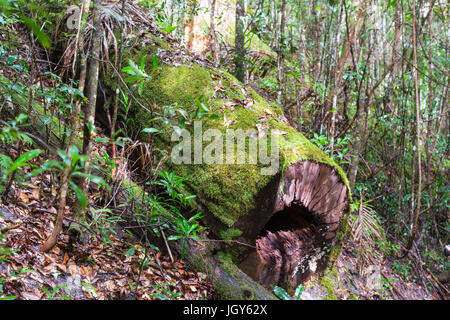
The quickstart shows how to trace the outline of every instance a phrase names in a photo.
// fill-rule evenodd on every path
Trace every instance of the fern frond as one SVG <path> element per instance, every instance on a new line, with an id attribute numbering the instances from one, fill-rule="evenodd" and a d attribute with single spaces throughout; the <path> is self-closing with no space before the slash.
<path id="1" fill-rule="evenodd" d="M 3 173 L 8 171 L 11 166 L 13 162 L 11 158 L 9 156 L 2 154 L 0 154 L 0 171 Z"/>

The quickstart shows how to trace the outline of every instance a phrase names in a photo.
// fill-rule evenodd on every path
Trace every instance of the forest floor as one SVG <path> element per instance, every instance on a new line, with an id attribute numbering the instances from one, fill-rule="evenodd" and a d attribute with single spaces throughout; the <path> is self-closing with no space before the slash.
<path id="1" fill-rule="evenodd" d="M 4 295 L 26 300 L 59 299 L 143 299 L 214 299 L 215 295 L 212 285 L 206 282 L 206 275 L 192 270 L 181 260 L 171 261 L 169 256 L 156 252 L 154 256 L 145 251 L 140 242 L 121 230 L 115 235 L 102 236 L 96 228 L 90 228 L 89 241 L 84 243 L 72 242 L 67 234 L 61 235 L 57 244 L 49 253 L 43 253 L 40 248 L 43 243 L 49 236 L 53 226 L 56 210 L 52 203 L 57 193 L 57 188 L 50 182 L 51 176 L 46 174 L 33 177 L 29 183 L 19 186 L 15 182 L 9 192 L 8 205 L 0 204 L 0 230 L 6 235 L 0 243 L 0 277 Z M 356 246 L 351 240 L 347 240 L 335 265 L 338 281 L 333 285 L 336 298 L 343 301 L 351 298 L 375 300 L 383 299 L 419 300 L 440 298 L 431 294 L 422 285 L 405 279 L 394 271 L 393 262 L 387 259 L 370 262 L 379 267 L 379 285 L 371 288 L 367 282 L 368 276 L 360 276 Z M 323 299 L 328 294 L 319 285 L 305 290 L 302 299 Z M 64 229 L 68 227 L 71 221 L 72 211 L 71 206 L 66 206 Z M 89 195 L 92 201 L 97 195 L 92 193 Z"/>
<path id="2" fill-rule="evenodd" d="M 22 300 L 63 299 L 136 299 L 140 300 L 155 299 L 211 299 L 215 296 L 211 285 L 205 282 L 205 275 L 191 270 L 183 261 L 177 260 L 172 262 L 168 256 L 157 252 L 154 259 L 148 256 L 139 242 L 128 235 L 109 235 L 107 241 L 98 234 L 91 234 L 89 243 L 71 243 L 68 235 L 61 235 L 57 244 L 49 253 L 43 253 L 40 248 L 51 232 L 56 211 L 52 205 L 48 195 L 57 191 L 48 188 L 48 177 L 37 176 L 32 179 L 31 183 L 20 188 L 14 184 L 10 192 L 9 205 L 0 204 L 0 230 L 8 232 L 0 245 L 0 279 L 4 279 L 2 284 L 4 296 L 12 296 Z M 65 227 L 68 227 L 72 209 L 67 205 L 66 212 Z"/>
<path id="3" fill-rule="evenodd" d="M 392 259 L 378 259 L 378 261 L 372 261 L 371 265 L 368 265 L 364 269 L 370 272 L 371 266 L 377 266 L 379 269 L 379 274 L 374 276 L 379 277 L 379 286 L 372 286 L 369 284 L 370 274 L 361 277 L 359 271 L 359 263 L 357 255 L 356 244 L 349 240 L 344 243 L 342 252 L 335 265 L 339 279 L 338 289 L 336 291 L 336 295 L 338 299 L 346 299 L 352 294 L 359 299 L 378 300 L 392 299 L 395 300 L 425 300 L 440 299 L 439 297 L 432 294 L 422 285 L 415 282 L 406 280 L 400 275 L 394 271 Z M 371 268 L 373 273 L 377 272 L 376 269 Z"/>

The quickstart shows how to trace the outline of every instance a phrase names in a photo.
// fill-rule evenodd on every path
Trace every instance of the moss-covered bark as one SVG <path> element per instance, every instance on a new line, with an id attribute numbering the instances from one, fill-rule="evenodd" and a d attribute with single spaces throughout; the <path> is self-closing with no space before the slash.
<path id="1" fill-rule="evenodd" d="M 309 160 L 327 165 L 336 169 L 343 183 L 347 185 L 348 181 L 342 169 L 316 146 L 310 142 L 300 133 L 286 123 L 277 107 L 268 103 L 253 90 L 246 90 L 231 74 L 206 69 L 194 64 L 190 66 L 185 65 L 176 67 L 165 65 L 158 71 L 154 73 L 151 81 L 144 86 L 144 100 L 154 102 L 160 111 L 167 106 L 177 105 L 193 115 L 197 110 L 195 103 L 202 96 L 213 114 L 217 114 L 219 118 L 202 118 L 203 131 L 211 128 L 218 129 L 226 136 L 226 129 L 257 129 L 257 124 L 262 124 L 269 130 L 277 130 L 281 132 L 279 141 L 280 151 L 279 174 L 285 168 L 301 160 Z M 255 198 L 275 177 L 261 174 L 262 165 L 258 164 L 186 165 L 174 165 L 168 162 L 172 169 L 179 175 L 189 177 L 188 186 L 212 215 L 216 217 L 225 227 L 230 228 L 235 224 L 237 220 L 255 207 Z M 142 128 L 156 125 L 150 122 L 151 116 L 147 110 L 138 109 L 136 119 Z M 161 133 L 160 138 L 167 143 L 169 132 L 165 134 Z M 186 125 L 186 129 L 193 132 L 193 126 Z M 230 101 L 237 104 L 230 107 Z M 149 59 L 146 65 L 152 65 Z M 140 57 L 134 57 L 137 62 Z M 247 108 L 245 104 L 252 106 Z M 240 101 L 243 105 L 235 102 Z"/>

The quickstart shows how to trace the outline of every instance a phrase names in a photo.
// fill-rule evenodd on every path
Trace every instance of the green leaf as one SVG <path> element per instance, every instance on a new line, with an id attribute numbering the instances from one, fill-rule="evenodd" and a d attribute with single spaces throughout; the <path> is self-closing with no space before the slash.
<path id="1" fill-rule="evenodd" d="M 72 181 L 69 183 L 71 187 L 75 192 L 79 202 L 83 210 L 85 210 L 87 206 L 87 198 L 82 189 L 77 185 L 73 182 Z"/>
<path id="2" fill-rule="evenodd" d="M 39 42 L 44 48 L 49 49 L 51 45 L 51 41 L 47 34 L 41 30 L 34 20 L 27 17 L 25 15 L 19 14 L 19 16 L 26 25 L 31 29 L 33 33 L 37 38 Z"/>
<path id="3" fill-rule="evenodd" d="M 2 171 L 6 171 L 10 168 L 13 163 L 12 159 L 8 156 L 3 154 L 0 154 L 0 169 L 1 167 Z"/>
<path id="4" fill-rule="evenodd" d="M 105 186 L 110 192 L 111 189 L 109 185 L 102 177 L 90 174 L 88 174 L 80 172 L 74 172 L 69 176 L 79 178 L 84 178 L 88 179 L 92 182 L 96 184 Z"/>
<path id="5" fill-rule="evenodd" d="M 21 155 L 21 156 L 16 159 L 8 171 L 7 174 L 8 175 L 16 170 L 17 168 L 22 167 L 28 165 L 27 161 L 28 161 L 36 157 L 41 153 L 43 152 L 43 151 L 39 149 L 35 149 Z"/>
<path id="6" fill-rule="evenodd" d="M 272 288 L 276 296 L 283 300 L 291 300 L 291 298 L 285 289 L 282 288 L 277 286 L 272 286 Z"/>
<path id="7" fill-rule="evenodd" d="M 155 71 L 158 70 L 158 58 L 156 54 L 153 56 L 153 68 Z"/>
<path id="8" fill-rule="evenodd" d="M 302 284 L 300 284 L 296 289 L 294 295 L 295 299 L 300 300 L 300 298 L 302 294 L 303 290 L 304 289 Z"/>
<path id="9" fill-rule="evenodd" d="M 143 72 L 130 58 L 129 60 L 129 64 L 131 68 L 134 73 L 134 75 L 136 75 L 142 78 L 145 78 L 149 76 Z"/>
<path id="10" fill-rule="evenodd" d="M 178 240 L 184 238 L 184 236 L 180 235 L 172 235 L 168 237 L 167 240 L 170 241 Z"/>
<path id="11" fill-rule="evenodd" d="M 147 55 L 144 55 L 141 60 L 140 69 L 141 71 L 145 70 L 145 62 Z"/>
<path id="12" fill-rule="evenodd" d="M 128 258 L 132 256 L 133 254 L 134 256 L 135 250 L 135 249 L 136 248 L 132 247 L 126 252 L 126 257 Z"/>
<path id="13" fill-rule="evenodd" d="M 147 133 L 155 133 L 159 132 L 159 130 L 155 128 L 145 128 L 140 132 Z"/>

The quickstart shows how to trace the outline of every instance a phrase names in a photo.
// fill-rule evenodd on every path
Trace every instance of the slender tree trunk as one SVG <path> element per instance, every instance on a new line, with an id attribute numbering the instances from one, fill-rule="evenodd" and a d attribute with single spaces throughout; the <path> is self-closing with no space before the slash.
<path id="1" fill-rule="evenodd" d="M 284 78 L 283 61 L 284 55 L 285 37 L 284 32 L 285 34 L 286 16 L 286 0 L 281 0 L 281 12 L 280 31 L 279 40 L 277 50 L 277 80 L 280 87 L 278 93 L 278 100 L 280 103 L 282 108 L 284 109 L 283 93 L 284 91 Z"/>
<path id="2" fill-rule="evenodd" d="M 359 5 L 358 12 L 356 16 L 354 24 L 351 31 L 347 36 L 347 40 L 344 47 L 343 53 L 340 59 L 336 59 L 335 69 L 334 74 L 334 83 L 329 96 L 331 97 L 332 103 L 329 103 L 329 114 L 327 130 L 328 135 L 330 138 L 334 136 L 334 131 L 335 111 L 333 107 L 337 103 L 338 93 L 342 84 L 342 79 L 345 71 L 345 67 L 350 56 L 351 52 L 351 47 L 354 40 L 358 25 L 364 11 L 366 4 L 366 0 L 361 0 Z M 340 17 L 339 19 L 338 28 L 340 24 Z"/>
<path id="3" fill-rule="evenodd" d="M 63 173 L 60 180 L 60 193 L 57 215 L 55 225 L 52 234 L 46 241 L 41 248 L 42 252 L 47 252 L 55 246 L 59 235 L 62 230 L 62 226 L 67 198 L 68 186 L 68 181 L 70 172 L 70 168 L 66 168 Z M 74 104 L 74 108 L 71 115 L 71 132 L 67 144 L 66 149 L 69 159 L 69 164 L 71 161 L 71 155 L 69 151 L 74 144 L 77 136 L 79 132 L 81 112 L 81 99 L 77 99 Z M 78 89 L 81 93 L 84 91 L 86 75 L 86 70 L 87 66 L 83 49 L 84 43 L 83 31 L 84 27 L 81 22 L 81 18 L 78 25 L 79 35 L 77 38 L 77 50 L 80 55 L 80 65 L 81 69 L 80 74 Z M 90 0 L 85 0 L 82 5 L 80 17 L 82 17 L 89 13 Z"/>
<path id="4" fill-rule="evenodd" d="M 414 75 L 415 97 L 416 126 L 416 134 L 417 162 L 418 180 L 416 212 L 414 217 L 412 231 L 406 247 L 406 251 L 404 257 L 409 252 L 417 235 L 418 227 L 418 220 L 420 215 L 421 203 L 422 174 L 421 155 L 421 138 L 420 140 L 421 133 L 420 128 L 421 124 L 420 109 L 419 84 L 418 65 L 417 60 L 416 17 L 416 0 L 413 0 L 413 42 L 414 64 Z"/>
<path id="5" fill-rule="evenodd" d="M 274 50 L 277 50 L 278 46 L 278 40 L 279 42 L 278 33 L 278 0 L 273 0 L 273 22 L 272 26 L 273 32 L 273 43 L 272 48 L 274 48 Z"/>
<path id="6" fill-rule="evenodd" d="M 184 22 L 185 18 L 185 11 L 186 3 L 185 5 L 186 0 L 180 0 L 178 6 L 178 18 L 177 23 L 178 27 L 176 31 L 176 38 L 179 39 L 183 39 L 184 32 L 185 28 Z"/>
<path id="7" fill-rule="evenodd" d="M 118 110 L 119 106 L 120 88 L 120 80 L 118 77 L 116 84 L 116 89 L 115 96 L 111 126 L 111 139 L 114 139 L 116 131 L 116 127 Z M 123 23 L 121 27 L 120 42 L 119 49 L 117 54 L 118 54 L 116 69 L 119 69 L 122 64 L 122 55 L 123 45 L 124 32 Z M 112 150 L 112 159 L 117 166 L 117 160 L 116 162 L 117 155 L 117 151 L 116 144 L 113 142 L 111 146 Z M 111 177 L 114 179 L 116 172 L 116 166 L 112 168 Z M 121 14 L 124 15 L 125 5 L 125 0 L 122 0 L 122 10 Z M 172 19 L 173 17 L 173 9 L 172 11 Z"/>
<path id="8" fill-rule="evenodd" d="M 215 23 L 215 14 L 216 0 L 210 0 L 210 19 L 209 40 L 209 46 L 213 61 L 218 63 L 218 57 L 216 47 Z"/>
<path id="9" fill-rule="evenodd" d="M 99 60 L 102 40 L 101 29 L 101 21 L 99 9 L 94 5 L 93 14 L 93 24 L 94 28 L 92 48 L 89 60 L 87 88 L 87 94 L 88 104 L 85 110 L 85 119 L 83 139 L 83 154 L 90 156 L 92 147 L 92 139 L 95 135 L 95 113 L 97 98 L 97 93 L 99 74 Z M 83 223 L 86 218 L 86 212 L 85 208 L 82 208 L 78 200 L 75 204 L 73 218 L 77 221 Z M 78 184 L 82 192 L 86 194 L 88 183 L 88 179 L 81 179 Z M 70 232 L 81 234 L 82 231 L 79 225 L 72 224 L 70 228 Z M 85 173 L 89 173 L 90 160 L 86 161 L 84 169 Z"/>
<path id="10" fill-rule="evenodd" d="M 244 0 L 237 0 L 236 6 L 235 37 L 235 74 L 237 79 L 243 83 L 245 83 L 245 52 L 244 43 L 245 39 L 244 32 L 244 25 L 243 21 L 244 13 Z"/>

